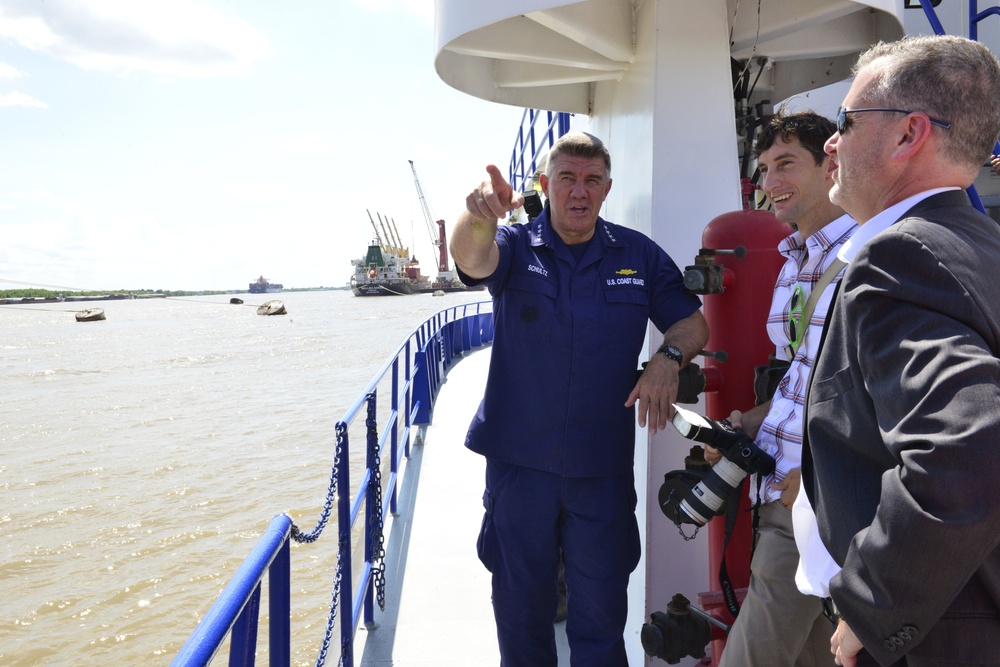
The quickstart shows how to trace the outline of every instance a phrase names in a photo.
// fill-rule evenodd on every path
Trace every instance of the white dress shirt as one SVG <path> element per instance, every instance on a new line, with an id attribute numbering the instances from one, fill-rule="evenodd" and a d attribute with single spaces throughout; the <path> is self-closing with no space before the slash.
<path id="1" fill-rule="evenodd" d="M 800 489 L 792 506 L 793 532 L 800 558 L 796 574 L 796 584 L 801 592 L 822 597 L 829 597 L 829 582 L 841 569 L 831 556 L 820 538 L 815 514 L 804 489 Z M 838 253 L 840 259 L 849 264 L 859 250 L 874 236 L 888 228 L 902 217 L 904 213 L 921 201 L 940 192 L 959 189 L 955 186 L 928 190 L 912 196 L 884 210 L 862 225 L 842 247 Z"/>

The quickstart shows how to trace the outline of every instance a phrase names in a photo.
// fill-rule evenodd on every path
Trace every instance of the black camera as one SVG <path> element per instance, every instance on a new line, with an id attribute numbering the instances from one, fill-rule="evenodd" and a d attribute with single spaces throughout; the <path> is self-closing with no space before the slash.
<path id="1" fill-rule="evenodd" d="M 767 452 L 761 449 L 740 429 L 735 429 L 727 420 L 717 421 L 674 405 L 676 411 L 673 421 L 674 427 L 685 437 L 711 446 L 723 453 L 720 461 L 706 471 L 689 469 L 667 473 L 659 492 L 660 510 L 677 525 L 686 523 L 702 526 L 715 516 L 723 513 L 725 500 L 734 493 L 748 474 L 768 475 L 774 471 L 775 461 Z"/>
<path id="2" fill-rule="evenodd" d="M 533 221 L 544 209 L 544 205 L 538 192 L 534 190 L 529 190 L 522 193 L 524 201 L 523 207 L 529 221 Z"/>
<path id="3" fill-rule="evenodd" d="M 754 389 L 756 405 L 760 405 L 771 400 L 782 380 L 790 367 L 790 361 L 777 358 L 774 354 L 770 354 L 767 365 L 759 365 L 754 367 L 755 374 Z"/>

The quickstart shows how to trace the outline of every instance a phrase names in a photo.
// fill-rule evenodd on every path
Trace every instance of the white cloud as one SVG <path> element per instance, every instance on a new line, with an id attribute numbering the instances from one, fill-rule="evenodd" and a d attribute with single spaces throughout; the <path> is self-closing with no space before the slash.
<path id="1" fill-rule="evenodd" d="M 19 70 L 12 66 L 2 62 L 0 62 L 0 79 L 10 79 L 19 78 L 23 75 Z"/>
<path id="2" fill-rule="evenodd" d="M 281 141 L 277 144 L 277 149 L 287 152 L 298 154 L 321 156 L 333 156 L 336 154 L 333 137 L 325 132 L 317 132 L 306 135 L 289 137 Z"/>
<path id="3" fill-rule="evenodd" d="M 371 11 L 395 11 L 400 8 L 402 8 L 411 13 L 424 19 L 427 25 L 433 25 L 434 21 L 434 0 L 350 0 L 355 4 Z"/>
<path id="4" fill-rule="evenodd" d="M 8 199 L 25 200 L 30 200 L 37 201 L 51 198 L 52 193 L 46 190 L 39 188 L 33 190 L 28 192 L 22 191 L 15 191 L 0 193 L 0 196 Z"/>
<path id="5" fill-rule="evenodd" d="M 19 107 L 48 108 L 47 104 L 29 95 L 15 91 L 7 94 L 0 94 L 0 107 Z"/>
<path id="6" fill-rule="evenodd" d="M 256 62 L 271 55 L 274 50 L 263 33 L 245 20 L 227 15 L 216 8 L 197 0 L 49 0 L 41 4 L 34 0 L 4 0 L 0 5 L 0 37 L 8 38 L 24 47 L 68 61 L 84 69 L 126 73 L 143 72 L 186 78 L 198 78 L 249 74 Z"/>

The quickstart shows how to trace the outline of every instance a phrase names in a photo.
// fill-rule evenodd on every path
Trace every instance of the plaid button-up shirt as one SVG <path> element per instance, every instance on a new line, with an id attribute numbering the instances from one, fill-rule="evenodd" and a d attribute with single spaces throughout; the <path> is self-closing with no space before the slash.
<path id="1" fill-rule="evenodd" d="M 769 412 L 762 423 L 756 438 L 757 444 L 773 456 L 776 462 L 775 472 L 765 479 L 761 489 L 762 502 L 771 502 L 780 498 L 781 491 L 773 486 L 787 476 L 789 471 L 801 467 L 801 458 L 804 402 L 809 375 L 817 353 L 824 323 L 836 286 L 843 274 L 843 268 L 821 295 L 802 334 L 803 338 L 773 396 Z M 844 214 L 804 240 L 798 231 L 787 237 L 777 247 L 786 260 L 777 278 L 767 323 L 768 334 L 775 346 L 777 358 L 788 359 L 791 339 L 792 301 L 796 286 L 801 289 L 801 298 L 806 299 L 827 268 L 835 259 L 840 248 L 859 227 L 853 219 Z M 756 501 L 757 486 L 755 480 L 750 486 L 751 499 Z M 802 303 L 796 308 L 801 314 Z"/>

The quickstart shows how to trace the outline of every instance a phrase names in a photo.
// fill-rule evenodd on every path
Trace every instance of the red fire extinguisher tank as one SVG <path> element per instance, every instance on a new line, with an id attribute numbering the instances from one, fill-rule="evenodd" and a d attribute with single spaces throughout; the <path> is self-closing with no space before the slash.
<path id="1" fill-rule="evenodd" d="M 755 365 L 766 364 L 775 347 L 766 334 L 766 322 L 776 278 L 784 260 L 777 250 L 778 243 L 793 231 L 790 226 L 781 222 L 769 211 L 745 210 L 722 214 L 711 221 L 703 232 L 703 254 L 716 251 L 712 261 L 723 266 L 723 293 L 704 296 L 704 313 L 710 329 L 707 350 L 726 352 L 725 363 L 710 357 L 705 360 L 706 390 L 706 415 L 716 419 L 726 419 L 734 409 L 744 411 L 756 404 L 753 386 Z M 752 531 L 749 497 L 743 491 L 739 516 L 725 555 L 726 568 L 733 586 L 737 589 L 740 599 L 749 582 Z M 719 516 L 708 523 L 710 591 L 699 596 L 702 607 L 727 624 L 734 621 L 722 599 L 719 573 L 725 539 L 725 517 Z M 725 640 L 721 638 L 712 642 L 713 665 L 717 665 Z M 744 247 L 746 254 L 725 252 Z"/>

